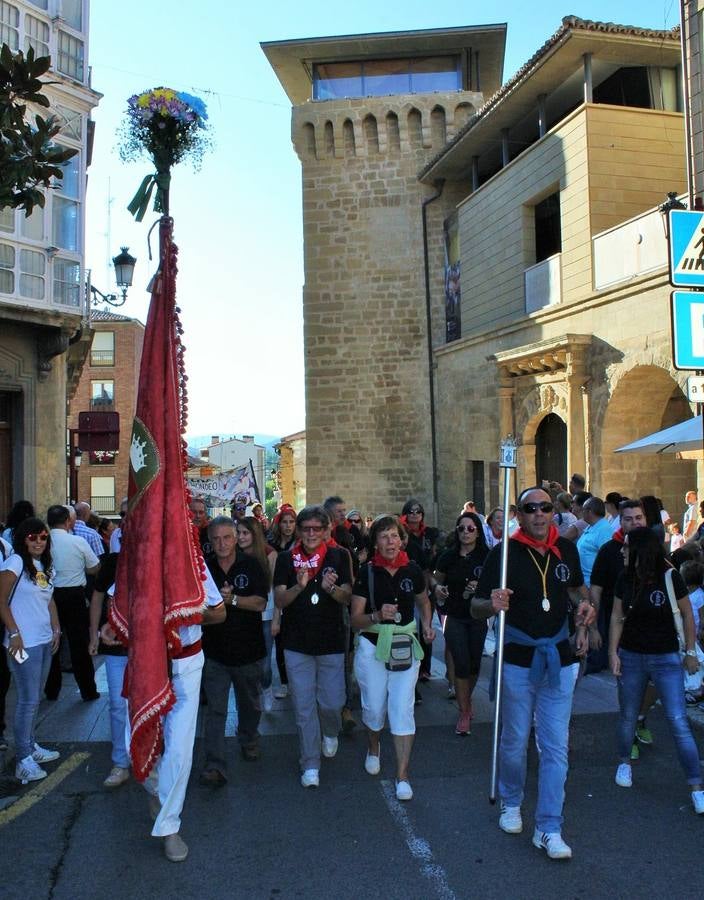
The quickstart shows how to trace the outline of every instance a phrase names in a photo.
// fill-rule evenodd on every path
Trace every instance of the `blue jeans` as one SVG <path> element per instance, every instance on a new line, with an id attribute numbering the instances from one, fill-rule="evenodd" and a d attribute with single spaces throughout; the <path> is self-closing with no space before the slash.
<path id="1" fill-rule="evenodd" d="M 499 797 L 507 806 L 520 807 L 523 800 L 527 766 L 527 748 L 531 727 L 535 718 L 536 741 L 539 747 L 538 796 L 535 818 L 536 829 L 547 832 L 560 832 L 563 819 L 564 789 L 568 768 L 568 736 L 575 680 L 575 666 L 561 667 L 559 687 L 550 689 L 546 674 L 539 686 L 532 684 L 529 679 L 530 669 L 506 663 L 503 670 L 502 725 L 499 754 Z"/>
<path id="2" fill-rule="evenodd" d="M 663 706 L 679 759 L 690 785 L 701 784 L 702 776 L 698 750 L 687 717 L 683 683 L 683 669 L 678 653 L 644 654 L 618 649 L 621 662 L 621 675 L 618 681 L 619 689 L 620 717 L 618 727 L 618 747 L 619 755 L 623 761 L 630 761 L 630 754 L 643 695 L 648 679 L 652 679 Z"/>
<path id="3" fill-rule="evenodd" d="M 8 662 L 15 684 L 17 698 L 14 719 L 14 734 L 17 762 L 31 755 L 34 749 L 34 727 L 42 690 L 50 668 L 52 656 L 50 643 L 25 648 L 28 658 L 24 663 L 17 663 L 8 651 Z"/>
<path id="4" fill-rule="evenodd" d="M 124 675 L 128 660 L 128 656 L 114 655 L 106 655 L 104 661 L 108 686 L 113 765 L 125 768 L 130 768 L 130 760 L 126 729 L 128 712 L 127 701 L 122 695 Z"/>
<path id="5" fill-rule="evenodd" d="M 271 628 L 272 624 L 272 620 L 263 620 L 262 622 L 266 654 L 261 666 L 261 683 L 262 689 L 267 689 L 272 687 L 272 658 L 273 638 Z"/>

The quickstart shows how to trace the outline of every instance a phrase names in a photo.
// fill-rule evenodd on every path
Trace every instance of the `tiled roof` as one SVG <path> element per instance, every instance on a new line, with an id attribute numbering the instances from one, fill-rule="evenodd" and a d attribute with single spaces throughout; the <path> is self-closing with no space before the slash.
<path id="1" fill-rule="evenodd" d="M 108 310 L 91 310 L 91 321 L 110 322 L 124 321 L 122 322 L 132 321 L 131 317 L 126 316 L 115 313 Z"/>

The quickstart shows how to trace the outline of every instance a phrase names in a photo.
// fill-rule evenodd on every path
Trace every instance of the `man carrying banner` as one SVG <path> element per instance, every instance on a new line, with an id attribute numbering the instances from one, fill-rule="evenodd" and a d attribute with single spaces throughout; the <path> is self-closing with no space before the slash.
<path id="1" fill-rule="evenodd" d="M 528 488 L 517 498 L 519 527 L 510 540 L 506 589 L 499 588 L 501 547 L 493 548 L 486 560 L 471 607 L 474 618 L 487 618 L 504 610 L 506 615 L 502 705 L 502 723 L 499 758 L 500 829 L 513 835 L 522 831 L 521 805 L 524 795 L 528 741 L 533 723 L 540 752 L 537 804 L 533 845 L 546 851 L 551 859 L 571 858 L 572 852 L 561 836 L 564 788 L 568 767 L 568 729 L 577 669 L 569 639 L 570 600 L 576 608 L 576 652 L 581 656 L 588 650 L 587 626 L 594 620 L 574 543 L 560 537 L 552 522 L 553 506 L 550 496 L 541 488 Z"/>

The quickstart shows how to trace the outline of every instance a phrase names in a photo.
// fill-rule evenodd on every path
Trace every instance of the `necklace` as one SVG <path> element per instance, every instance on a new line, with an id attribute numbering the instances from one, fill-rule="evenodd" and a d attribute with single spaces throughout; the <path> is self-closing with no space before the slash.
<path id="1" fill-rule="evenodd" d="M 550 556 L 549 551 L 546 555 L 546 564 L 544 570 L 540 565 L 538 561 L 535 557 L 531 549 L 527 548 L 531 558 L 534 564 L 541 576 L 543 592 L 543 598 L 541 604 L 543 611 L 547 613 L 550 611 L 550 602 L 547 596 L 547 574 L 550 562 Z"/>

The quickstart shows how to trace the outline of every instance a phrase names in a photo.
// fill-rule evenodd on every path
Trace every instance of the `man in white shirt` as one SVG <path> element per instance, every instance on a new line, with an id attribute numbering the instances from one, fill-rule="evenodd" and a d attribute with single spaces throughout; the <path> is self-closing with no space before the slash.
<path id="1" fill-rule="evenodd" d="M 687 508 L 684 514 L 683 521 L 682 532 L 686 541 L 693 537 L 697 529 L 697 491 L 691 490 L 685 494 L 685 500 Z"/>
<path id="2" fill-rule="evenodd" d="M 100 566 L 98 558 L 85 540 L 71 533 L 71 515 L 68 507 L 57 505 L 48 508 L 47 522 L 50 529 L 52 561 L 55 569 L 54 586 L 54 600 L 56 604 L 62 631 L 67 638 L 74 676 L 84 701 L 92 701 L 99 697 L 96 687 L 92 660 L 88 652 L 89 636 L 89 622 L 86 589 L 87 575 L 96 574 Z M 52 659 L 52 664 L 45 688 L 47 699 L 53 700 L 57 699 L 61 689 L 62 680 L 60 654 L 56 652 Z"/>

